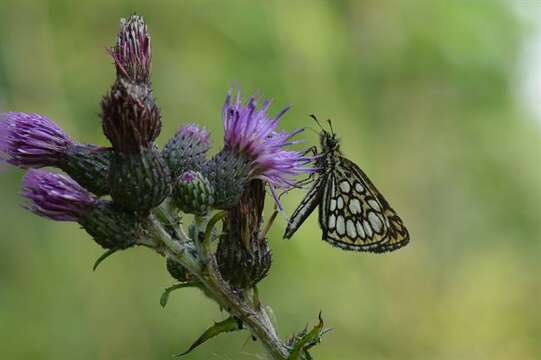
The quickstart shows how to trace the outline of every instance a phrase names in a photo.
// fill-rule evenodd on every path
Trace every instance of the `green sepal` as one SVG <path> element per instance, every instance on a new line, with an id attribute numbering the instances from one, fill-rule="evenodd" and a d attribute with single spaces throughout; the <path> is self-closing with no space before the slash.
<path id="1" fill-rule="evenodd" d="M 205 331 L 189 348 L 188 350 L 182 353 L 174 355 L 177 357 L 185 355 L 189 353 L 197 347 L 210 339 L 219 335 L 223 333 L 236 331 L 244 329 L 243 328 L 242 322 L 238 319 L 234 317 L 230 317 L 225 320 L 216 323 Z"/>
<path id="2" fill-rule="evenodd" d="M 110 194 L 110 188 L 108 176 L 111 160 L 113 153 L 111 148 L 105 148 L 94 145 L 87 145 L 73 144 L 66 152 L 65 159 L 59 167 L 86 189 L 99 196 Z"/>
<path id="3" fill-rule="evenodd" d="M 125 209 L 141 213 L 145 213 L 157 206 L 169 195 L 170 191 L 171 181 L 169 169 L 165 164 L 159 152 L 153 148 L 147 149 L 142 148 L 136 153 L 115 153 L 111 161 L 111 165 L 109 175 L 109 180 L 111 187 L 111 197 L 116 204 Z"/>
<path id="4" fill-rule="evenodd" d="M 179 289 L 189 287 L 197 287 L 196 283 L 190 282 L 188 283 L 180 283 L 167 288 L 164 290 L 160 298 L 160 304 L 163 308 L 167 305 L 171 292 L 172 292 Z"/>
<path id="5" fill-rule="evenodd" d="M 139 217 L 135 214 L 118 208 L 112 202 L 105 200 L 100 200 L 95 206 L 82 216 L 79 222 L 84 229 L 90 234 L 99 245 L 106 249 L 125 249 L 134 245 L 145 233 L 146 220 Z"/>

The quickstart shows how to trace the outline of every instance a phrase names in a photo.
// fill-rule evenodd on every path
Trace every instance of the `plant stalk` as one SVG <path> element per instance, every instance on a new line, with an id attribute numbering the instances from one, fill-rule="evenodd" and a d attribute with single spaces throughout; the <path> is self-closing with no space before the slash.
<path id="1" fill-rule="evenodd" d="M 265 310 L 264 306 L 254 306 L 249 296 L 241 297 L 229 285 L 222 277 L 219 271 L 214 255 L 210 253 L 206 254 L 206 267 L 202 268 L 196 258 L 183 248 L 180 242 L 174 240 L 155 217 L 153 219 L 154 237 L 162 243 L 165 247 L 165 253 L 173 257 L 190 271 L 195 276 L 207 295 L 217 302 L 220 307 L 228 312 L 233 316 L 239 319 L 261 343 L 271 357 L 276 360 L 287 360 L 290 352 L 284 342 L 280 339 L 274 326 L 268 314 Z M 163 255 L 164 252 L 159 252 Z"/>

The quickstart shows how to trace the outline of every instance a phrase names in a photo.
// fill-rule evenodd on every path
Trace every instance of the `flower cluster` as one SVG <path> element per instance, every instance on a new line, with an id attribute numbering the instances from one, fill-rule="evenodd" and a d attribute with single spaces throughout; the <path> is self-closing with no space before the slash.
<path id="1" fill-rule="evenodd" d="M 14 112 L 0 114 L 0 161 L 28 170 L 24 178 L 22 195 L 27 199 L 26 208 L 36 214 L 53 220 L 77 222 L 100 245 L 108 250 L 106 254 L 137 245 L 147 246 L 166 256 L 168 272 L 183 285 L 207 287 L 209 296 L 234 296 L 226 301 L 242 301 L 246 290 L 253 288 L 270 270 L 271 254 L 266 234 L 274 216 L 262 231 L 264 202 L 268 187 L 277 202 L 276 190 L 292 187 L 298 176 L 312 172 L 310 165 L 313 159 L 288 147 L 298 142 L 292 139 L 303 130 L 289 132 L 278 130 L 279 121 L 290 108 L 285 108 L 272 117 L 269 113 L 270 101 L 266 99 L 260 107 L 255 96 L 243 101 L 240 92 L 227 94 L 222 114 L 224 128 L 223 147 L 207 160 L 210 144 L 209 131 L 193 123 L 182 125 L 161 150 L 155 142 L 160 134 L 162 125 L 161 113 L 153 93 L 151 78 L 151 43 L 146 24 L 140 16 L 134 15 L 122 21 L 115 45 L 108 51 L 114 61 L 116 72 L 114 82 L 101 101 L 102 130 L 110 146 L 77 143 L 55 122 L 43 115 Z M 269 326 L 268 317 L 259 306 L 243 315 L 251 318 L 256 312 L 261 318 L 251 326 Z M 194 221 L 186 232 L 182 227 L 182 213 L 194 214 Z M 52 166 L 65 174 L 38 169 Z M 241 328 L 237 315 L 231 318 L 235 328 Z M 277 350 L 283 358 L 285 346 Z M 222 288 L 218 293 L 209 283 Z M 242 312 L 250 306 L 236 306 Z M 272 331 L 255 332 L 273 335 Z"/>
<path id="2" fill-rule="evenodd" d="M 150 222 L 155 216 L 153 209 L 165 202 L 180 212 L 191 213 L 204 218 L 216 209 L 229 211 L 223 222 L 223 231 L 216 255 L 224 277 L 236 288 L 249 288 L 259 281 L 270 268 L 270 252 L 266 239 L 260 233 L 266 184 L 272 190 L 291 187 L 297 176 L 311 171 L 308 165 L 313 159 L 287 147 L 297 142 L 291 139 L 302 131 L 287 132 L 278 130 L 279 121 L 289 108 L 285 108 L 272 117 L 269 113 L 271 101 L 267 100 L 259 107 L 254 96 L 243 101 L 240 92 L 228 92 L 222 111 L 224 130 L 224 147 L 208 160 L 210 137 L 207 130 L 193 123 L 182 125 L 161 151 L 154 143 L 161 131 L 161 114 L 153 94 L 151 79 L 151 43 L 146 24 L 140 16 L 133 15 L 122 22 L 115 44 L 109 51 L 115 63 L 116 79 L 100 104 L 103 133 L 111 143 L 110 147 L 76 143 L 55 122 L 43 115 L 12 112 L 2 114 L 0 120 L 0 155 L 5 162 L 29 170 L 23 182 L 23 194 L 29 201 L 28 208 L 34 213 L 54 220 L 78 222 L 102 246 L 112 249 L 125 248 L 141 242 L 144 234 L 151 236 Z M 67 175 L 34 169 L 53 166 L 64 171 Z M 190 241 L 199 241 L 200 234 L 195 233 Z M 168 230 L 174 235 L 175 231 L 170 226 Z"/>

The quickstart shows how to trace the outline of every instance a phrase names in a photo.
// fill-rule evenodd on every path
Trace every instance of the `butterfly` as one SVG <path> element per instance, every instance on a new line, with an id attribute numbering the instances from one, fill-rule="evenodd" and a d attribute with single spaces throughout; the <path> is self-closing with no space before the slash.
<path id="1" fill-rule="evenodd" d="M 284 236 L 287 239 L 291 238 L 312 212 L 319 206 L 319 221 L 322 232 L 322 239 L 333 245 L 346 250 L 363 251 L 378 253 L 393 251 L 408 244 L 410 238 L 408 231 L 400 218 L 380 192 L 361 169 L 354 163 L 342 155 L 339 142 L 329 120 L 330 131 L 325 130 L 314 115 L 309 115 L 314 119 L 321 129 L 319 134 L 322 151 L 315 156 L 317 171 L 310 189 L 290 218 Z"/>

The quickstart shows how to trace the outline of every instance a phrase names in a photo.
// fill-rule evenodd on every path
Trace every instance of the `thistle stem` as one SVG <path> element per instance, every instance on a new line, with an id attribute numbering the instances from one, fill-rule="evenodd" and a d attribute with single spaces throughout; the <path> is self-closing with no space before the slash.
<path id="1" fill-rule="evenodd" d="M 215 258 L 213 254 L 208 254 L 207 266 L 203 269 L 197 259 L 190 254 L 183 245 L 171 238 L 169 234 L 158 221 L 156 217 L 152 217 L 152 221 L 155 232 L 154 235 L 166 247 L 165 251 L 169 256 L 173 256 L 176 260 L 188 269 L 196 278 L 207 294 L 222 308 L 240 320 L 261 343 L 272 358 L 276 360 L 287 360 L 290 352 L 284 342 L 280 339 L 274 326 L 268 314 L 263 306 L 254 307 L 253 303 L 249 297 L 241 298 L 229 285 L 222 277 L 218 269 Z"/>

